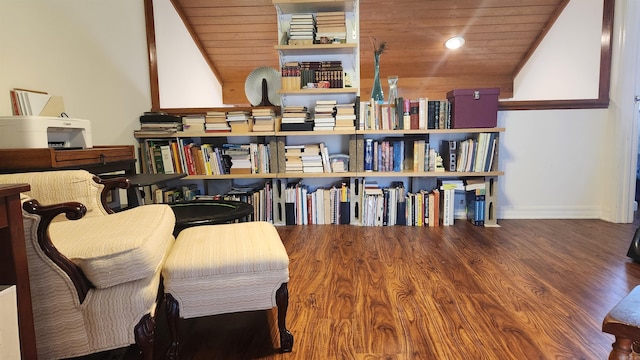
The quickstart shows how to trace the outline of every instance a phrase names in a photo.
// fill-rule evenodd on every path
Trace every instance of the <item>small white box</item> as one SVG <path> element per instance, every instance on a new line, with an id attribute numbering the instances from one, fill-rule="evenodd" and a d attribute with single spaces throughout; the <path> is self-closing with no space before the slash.
<path id="1" fill-rule="evenodd" d="M 15 285 L 0 285 L 0 360 L 10 360 L 21 359 L 18 324 L 16 289 Z"/>

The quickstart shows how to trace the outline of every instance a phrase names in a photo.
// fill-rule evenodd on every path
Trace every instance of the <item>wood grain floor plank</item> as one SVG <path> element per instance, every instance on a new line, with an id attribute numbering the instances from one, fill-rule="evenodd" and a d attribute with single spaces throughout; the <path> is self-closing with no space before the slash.
<path id="1" fill-rule="evenodd" d="M 189 337 L 188 356 L 197 359 L 352 359 L 356 360 L 393 359 L 475 359 L 499 360 L 546 359 L 607 359 L 614 338 L 600 331 L 602 318 L 627 292 L 640 283 L 640 265 L 626 257 L 626 251 L 638 224 L 615 224 L 597 220 L 501 220 L 499 228 L 481 228 L 460 220 L 452 227 L 427 228 L 407 227 L 369 227 L 322 225 L 277 227 L 290 258 L 289 308 L 287 323 L 295 338 L 293 353 L 280 354 L 273 348 L 278 346 L 275 309 L 248 314 L 233 314 L 191 320 L 184 323 L 185 333 Z M 166 328 L 159 318 L 157 349 L 166 348 Z M 125 360 L 133 359 L 132 350 L 127 352 Z"/>

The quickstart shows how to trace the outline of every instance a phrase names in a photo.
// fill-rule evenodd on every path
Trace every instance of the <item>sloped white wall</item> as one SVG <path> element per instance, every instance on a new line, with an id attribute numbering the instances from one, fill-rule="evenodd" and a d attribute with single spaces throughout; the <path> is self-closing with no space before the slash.
<path id="1" fill-rule="evenodd" d="M 209 67 L 169 0 L 153 0 L 156 36 L 156 49 L 158 61 L 160 104 L 161 108 L 200 108 L 225 106 L 222 102 L 222 88 L 218 80 Z"/>

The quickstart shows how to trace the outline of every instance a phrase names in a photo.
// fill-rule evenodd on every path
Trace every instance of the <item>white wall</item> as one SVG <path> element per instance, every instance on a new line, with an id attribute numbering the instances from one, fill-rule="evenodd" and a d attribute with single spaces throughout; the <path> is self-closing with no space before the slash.
<path id="1" fill-rule="evenodd" d="M 15 87 L 46 91 L 51 94 L 64 96 L 65 110 L 71 117 L 91 120 L 94 145 L 137 144 L 131 132 L 139 127 L 139 116 L 151 107 L 143 2 L 127 0 L 102 1 L 98 0 L 2 0 L 0 4 L 0 116 L 12 115 L 9 90 Z"/>
<path id="2" fill-rule="evenodd" d="M 601 169 L 605 147 L 604 134 L 607 121 L 607 109 L 589 110 L 500 111 L 498 125 L 506 128 L 506 132 L 501 136 L 500 167 L 506 173 L 499 181 L 498 218 L 600 218 L 604 217 L 602 199 L 603 178 Z M 514 100 L 575 99 L 593 99 L 598 98 L 600 46 L 603 0 L 574 0 L 569 3 L 527 64 L 523 68 L 514 81 Z"/>
<path id="3" fill-rule="evenodd" d="M 605 145 L 602 140 L 608 112 L 603 110 L 570 110 L 514 111 L 500 112 L 498 125 L 507 129 L 500 137 L 501 142 L 499 164 L 505 175 L 499 179 L 498 196 L 498 218 L 601 218 L 603 214 L 601 201 L 602 181 L 600 168 L 601 164 L 601 153 Z"/>

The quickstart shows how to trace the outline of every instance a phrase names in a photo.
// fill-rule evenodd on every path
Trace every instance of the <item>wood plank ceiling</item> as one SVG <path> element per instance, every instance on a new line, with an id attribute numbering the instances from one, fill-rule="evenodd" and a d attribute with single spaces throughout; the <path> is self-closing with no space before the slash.
<path id="1" fill-rule="evenodd" d="M 386 41 L 389 46 L 381 58 L 381 76 L 385 93 L 387 87 L 384 80 L 388 75 L 398 75 L 400 96 L 413 98 L 426 97 L 443 100 L 447 91 L 459 88 L 499 87 L 502 99 L 513 95 L 513 79 L 569 0 L 360 0 L 360 72 L 361 99 L 369 98 L 373 74 L 373 48 L 370 40 Z M 277 43 L 277 16 L 272 0 L 171 0 L 215 73 L 223 85 L 223 101 L 227 104 L 245 105 L 249 103 L 244 94 L 244 82 L 249 73 L 257 67 L 264 66 L 279 68 L 278 55 L 274 47 Z M 466 40 L 465 46 L 455 51 L 444 49 L 444 41 L 454 35 L 463 35 Z"/>

